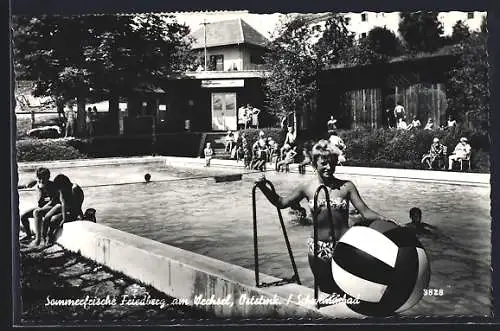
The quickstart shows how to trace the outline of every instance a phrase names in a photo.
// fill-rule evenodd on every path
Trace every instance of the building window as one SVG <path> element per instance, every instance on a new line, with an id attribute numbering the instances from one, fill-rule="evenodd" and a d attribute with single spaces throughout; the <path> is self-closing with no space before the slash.
<path id="1" fill-rule="evenodd" d="M 346 17 L 345 20 L 345 24 L 347 25 L 351 24 L 350 23 L 351 18 L 350 17 Z"/>
<path id="2" fill-rule="evenodd" d="M 365 32 L 361 33 L 361 38 L 366 38 L 367 34 L 368 33 Z"/>
<path id="3" fill-rule="evenodd" d="M 209 59 L 209 66 L 208 70 L 211 71 L 224 71 L 224 56 L 222 55 L 211 55 Z"/>
<path id="4" fill-rule="evenodd" d="M 367 14 L 366 13 L 362 13 L 361 16 L 361 21 L 366 22 L 367 20 Z"/>
<path id="5" fill-rule="evenodd" d="M 474 12 L 468 12 L 467 15 L 468 20 L 469 19 L 473 19 L 474 17 Z"/>
<path id="6" fill-rule="evenodd" d="M 258 54 L 251 54 L 250 57 L 250 62 L 253 64 L 263 64 L 264 62 L 262 55 Z"/>

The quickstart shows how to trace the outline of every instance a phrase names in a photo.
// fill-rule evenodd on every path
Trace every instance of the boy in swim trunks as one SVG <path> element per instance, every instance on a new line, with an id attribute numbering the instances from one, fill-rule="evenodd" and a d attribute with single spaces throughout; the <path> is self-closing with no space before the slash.
<path id="1" fill-rule="evenodd" d="M 38 198 L 37 206 L 28 210 L 21 215 L 21 222 L 26 234 L 26 239 L 31 239 L 34 235 L 36 239 L 42 229 L 37 226 L 41 221 L 41 220 L 53 207 L 59 203 L 59 197 L 53 182 L 50 179 L 50 172 L 47 168 L 41 167 L 36 170 L 36 179 L 24 185 L 19 185 L 18 188 L 21 189 L 29 188 L 36 186 Z M 29 218 L 35 218 L 35 229 L 30 229 Z"/>
<path id="2" fill-rule="evenodd" d="M 205 165 L 206 167 L 210 167 L 210 163 L 214 153 L 212 148 L 211 147 L 211 143 L 209 142 L 206 143 L 206 147 L 204 150 L 205 161 Z"/>

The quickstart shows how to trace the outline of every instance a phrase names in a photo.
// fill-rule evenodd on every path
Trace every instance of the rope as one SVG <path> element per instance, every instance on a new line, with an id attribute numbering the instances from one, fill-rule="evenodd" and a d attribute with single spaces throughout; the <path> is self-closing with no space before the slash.
<path id="1" fill-rule="evenodd" d="M 144 181 L 145 180 L 140 181 L 136 181 L 117 183 L 99 184 L 85 185 L 81 185 L 82 188 L 93 188 L 113 186 L 121 186 L 128 185 L 145 184 L 167 182 L 175 182 L 189 180 L 205 179 L 214 178 L 220 176 L 225 176 L 222 174 L 220 175 L 200 176 L 196 176 L 179 178 L 175 178 L 161 179 L 148 182 Z M 263 173 L 272 171 L 273 172 L 276 170 L 272 169 L 266 169 L 264 172 L 255 170 L 246 172 L 236 173 L 237 174 L 245 175 Z M 28 191 L 35 191 L 35 188 L 21 188 L 17 190 L 23 192 Z"/>

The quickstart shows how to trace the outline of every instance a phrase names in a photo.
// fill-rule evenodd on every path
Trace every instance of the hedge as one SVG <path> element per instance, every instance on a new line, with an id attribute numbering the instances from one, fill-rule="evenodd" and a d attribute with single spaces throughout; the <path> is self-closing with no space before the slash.
<path id="1" fill-rule="evenodd" d="M 59 160 L 66 160 L 84 158 L 89 157 L 82 151 L 84 148 L 85 142 L 78 139 L 26 139 L 17 141 L 16 145 L 17 149 L 16 153 L 18 162 L 46 161 Z"/>
<path id="2" fill-rule="evenodd" d="M 339 131 L 339 135 L 347 145 L 345 165 L 371 167 L 422 169 L 426 168 L 421 162 L 422 155 L 428 153 L 433 137 L 438 137 L 451 153 L 462 135 L 469 138 L 472 149 L 471 159 L 472 171 L 481 172 L 490 172 L 489 149 L 490 151 L 489 138 L 485 133 L 457 129 L 431 131 L 421 130 L 405 131 L 392 129 L 360 130 Z M 150 155 L 154 153 L 159 155 L 186 156 L 197 157 L 203 136 L 201 133 L 158 134 L 155 144 L 150 135 L 128 137 L 124 136 L 107 136 L 84 139 L 26 139 L 17 141 L 17 158 L 18 162 L 59 160 L 70 159 Z M 276 128 L 264 128 L 264 133 L 282 145 L 284 137 L 284 131 Z M 248 129 L 244 131 L 250 146 L 257 140 L 259 129 Z M 302 143 L 299 135 L 298 141 L 299 147 Z"/>
<path id="3" fill-rule="evenodd" d="M 458 128 L 445 130 L 410 130 L 412 131 L 389 129 L 340 131 L 339 135 L 347 145 L 346 155 L 347 161 L 344 165 L 379 167 L 394 168 L 427 169 L 421 162 L 422 156 L 428 152 L 434 137 L 438 137 L 441 143 L 448 147 L 448 153 L 452 153 L 461 136 L 467 137 L 472 148 L 471 163 L 473 171 L 489 172 L 489 137 L 484 132 L 474 132 Z"/>

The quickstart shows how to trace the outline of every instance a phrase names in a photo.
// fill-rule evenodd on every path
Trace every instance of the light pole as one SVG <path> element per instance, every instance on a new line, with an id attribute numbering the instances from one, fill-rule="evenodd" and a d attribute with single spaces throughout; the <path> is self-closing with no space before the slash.
<path id="1" fill-rule="evenodd" d="M 205 19 L 204 19 L 203 23 L 200 23 L 204 25 L 204 71 L 207 71 L 207 34 L 206 25 L 208 24 Z"/>

